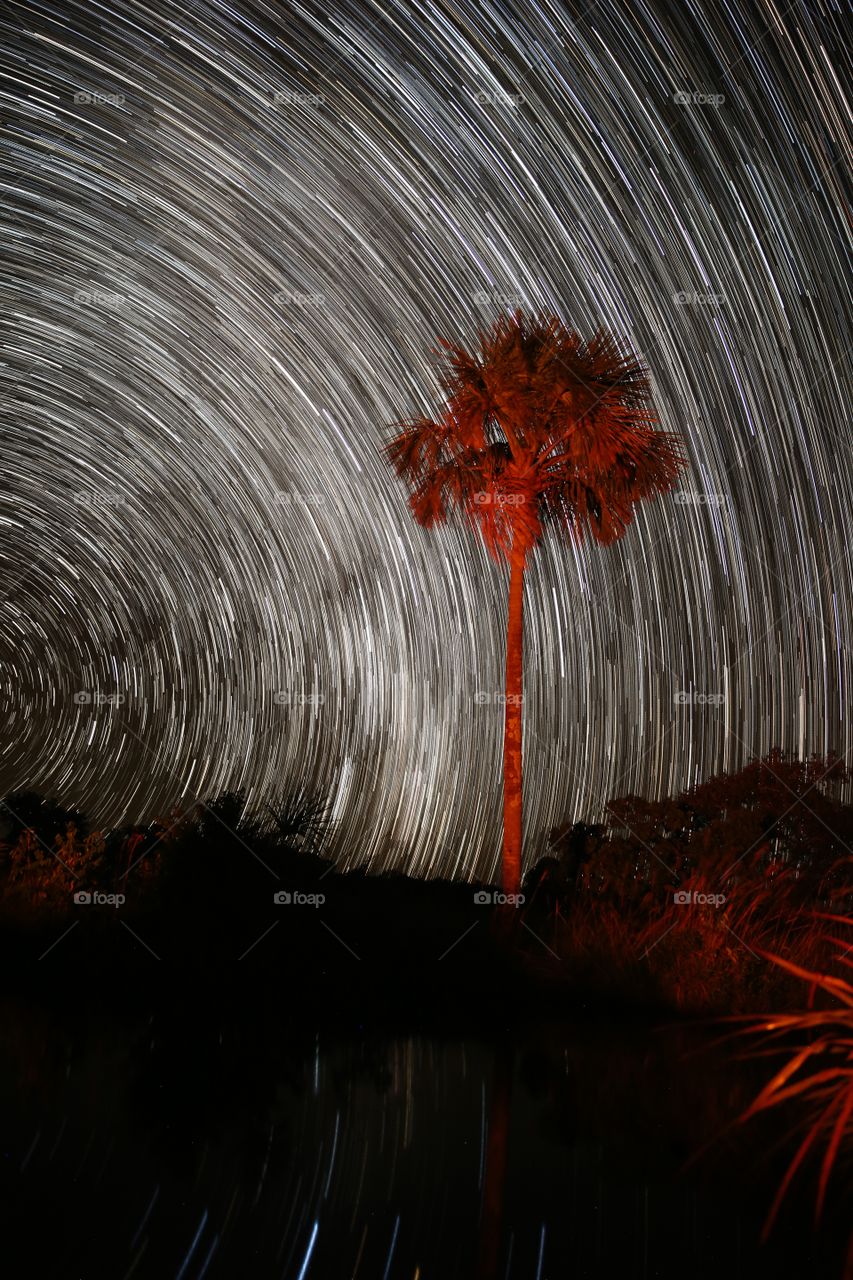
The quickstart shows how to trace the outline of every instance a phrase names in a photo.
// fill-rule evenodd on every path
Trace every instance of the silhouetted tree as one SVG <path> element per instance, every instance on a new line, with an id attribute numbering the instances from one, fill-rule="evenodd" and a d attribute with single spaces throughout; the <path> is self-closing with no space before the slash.
<path id="1" fill-rule="evenodd" d="M 73 808 L 66 808 L 57 801 L 34 791 L 21 789 L 10 793 L 0 803 L 0 840 L 7 844 L 15 844 L 23 830 L 32 830 L 40 841 L 51 847 L 57 837 L 64 833 L 69 825 L 73 825 L 81 836 L 88 833 L 88 820 L 82 812 Z"/>
<path id="2" fill-rule="evenodd" d="M 227 791 L 202 803 L 187 822 L 168 835 L 163 856 L 163 873 L 167 894 L 176 905 L 191 902 L 198 918 L 256 910 L 259 906 L 270 907 L 274 889 L 301 887 L 319 877 L 331 864 L 320 854 L 330 830 L 325 801 L 296 788 L 279 795 L 257 812 L 249 812 L 243 792 Z"/>
<path id="3" fill-rule="evenodd" d="M 853 842 L 853 807 L 842 802 L 836 791 L 850 777 L 843 760 L 833 755 L 800 760 L 776 750 L 733 773 L 719 775 L 674 797 L 655 802 L 632 795 L 608 803 L 609 835 L 596 864 L 599 887 L 615 886 L 625 877 L 658 886 L 685 878 L 698 870 L 720 881 L 757 874 L 769 876 L 795 872 L 803 894 L 818 899 L 836 883 L 849 883 Z"/>

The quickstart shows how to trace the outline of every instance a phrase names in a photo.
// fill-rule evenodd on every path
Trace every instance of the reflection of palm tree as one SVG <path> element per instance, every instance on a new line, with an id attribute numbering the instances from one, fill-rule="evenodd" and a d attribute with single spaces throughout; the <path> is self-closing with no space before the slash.
<path id="1" fill-rule="evenodd" d="M 501 317 L 481 339 L 477 356 L 442 340 L 449 367 L 442 382 L 446 400 L 437 420 L 419 418 L 399 425 L 403 430 L 385 447 L 386 457 L 411 488 L 410 505 L 416 520 L 426 528 L 444 522 L 453 506 L 480 532 L 491 557 L 510 564 L 505 703 L 503 890 L 510 895 L 519 893 L 522 833 L 522 612 L 524 571 L 528 555 L 540 540 L 545 526 L 554 525 L 579 540 L 587 533 L 604 545 L 620 538 L 632 521 L 635 503 L 671 489 L 683 464 L 674 436 L 653 430 L 647 374 L 632 354 L 621 351 L 613 337 L 601 330 L 586 342 L 554 317 L 530 318 L 518 313 Z"/>
<path id="2" fill-rule="evenodd" d="M 476 1280 L 496 1280 L 501 1254 L 504 1197 L 507 1173 L 511 1098 L 514 1054 L 511 1042 L 495 1046 L 494 1072 L 487 1133 L 478 1258 Z"/>

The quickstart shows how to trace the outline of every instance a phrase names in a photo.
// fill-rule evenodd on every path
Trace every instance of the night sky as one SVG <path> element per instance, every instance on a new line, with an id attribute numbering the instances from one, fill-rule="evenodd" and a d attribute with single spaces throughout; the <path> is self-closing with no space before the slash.
<path id="1" fill-rule="evenodd" d="M 551 311 L 584 334 L 603 323 L 631 344 L 650 368 L 661 427 L 683 434 L 689 465 L 678 492 L 643 507 L 624 541 L 605 549 L 546 537 L 526 573 L 525 805 L 530 857 L 547 827 L 565 817 L 595 817 L 612 794 L 664 795 L 776 747 L 800 753 L 850 752 L 853 473 L 844 391 L 848 367 L 842 5 L 710 2 L 349 4 L 15 4 L 2 18 L 3 268 L 0 328 L 2 791 L 28 785 L 84 805 L 99 821 L 139 820 L 239 785 L 254 803 L 294 782 L 329 793 L 340 859 L 426 874 L 492 875 L 500 849 L 506 570 L 495 566 L 461 523 L 425 533 L 379 451 L 395 420 L 438 408 L 437 336 L 469 343 L 504 310 Z"/>

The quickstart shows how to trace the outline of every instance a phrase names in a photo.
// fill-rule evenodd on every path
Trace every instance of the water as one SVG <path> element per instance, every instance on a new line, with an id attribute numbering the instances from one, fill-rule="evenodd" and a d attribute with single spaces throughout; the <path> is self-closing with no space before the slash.
<path id="1" fill-rule="evenodd" d="M 444 1280 L 565 1280 L 569 1277 L 751 1277 L 796 1273 L 842 1279 L 843 1209 L 820 1238 L 811 1234 L 807 1205 L 795 1200 L 767 1247 L 757 1237 L 780 1167 L 763 1162 L 761 1128 L 717 1136 L 748 1101 L 767 1070 L 728 1065 L 689 1030 L 594 1024 L 542 1023 L 477 1035 L 421 1029 L 289 1025 L 280 1010 L 217 1021 L 184 1006 L 142 1017 L 121 1008 L 90 1010 L 69 991 L 60 1009 L 7 1003 L 3 1011 L 3 1178 L 5 1274 L 55 1280 L 198 1280 L 232 1276 L 282 1280 Z M 708 1157 L 685 1169 L 689 1156 L 716 1135 Z"/>

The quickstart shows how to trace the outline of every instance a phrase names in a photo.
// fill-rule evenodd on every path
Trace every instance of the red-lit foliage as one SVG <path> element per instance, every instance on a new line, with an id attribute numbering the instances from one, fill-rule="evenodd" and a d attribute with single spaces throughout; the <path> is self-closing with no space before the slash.
<path id="1" fill-rule="evenodd" d="M 746 1025 L 739 1036 L 760 1037 L 759 1057 L 783 1054 L 786 1059 L 740 1118 L 743 1124 L 763 1112 L 780 1111 L 793 1121 L 792 1135 L 797 1138 L 797 1146 L 771 1206 L 764 1228 L 765 1239 L 773 1228 L 785 1198 L 797 1176 L 811 1160 L 817 1160 L 816 1224 L 822 1216 L 833 1171 L 843 1159 L 849 1179 L 853 1154 L 853 986 L 841 972 L 853 969 L 853 918 L 815 912 L 814 925 L 829 930 L 826 940 L 834 952 L 832 965 L 838 972 L 807 970 L 781 956 L 766 952 L 763 958 L 807 984 L 808 1008 L 799 1011 L 744 1019 Z M 817 992 L 826 997 L 821 1008 L 814 1007 Z"/>
<path id="2" fill-rule="evenodd" d="M 842 803 L 837 791 L 850 779 L 843 762 L 835 757 L 796 761 L 776 752 L 734 774 L 717 777 L 677 797 L 657 802 L 626 796 L 607 805 L 607 826 L 566 825 L 552 832 L 552 856 L 537 867 L 526 882 L 530 918 L 539 929 L 553 927 L 548 944 L 590 982 L 646 996 L 654 994 L 679 1007 L 693 1009 L 748 1009 L 794 996 L 794 980 L 762 958 L 762 951 L 778 954 L 803 967 L 819 967 L 825 957 L 825 938 L 815 925 L 814 912 L 849 911 L 853 879 L 853 806 Z"/>

